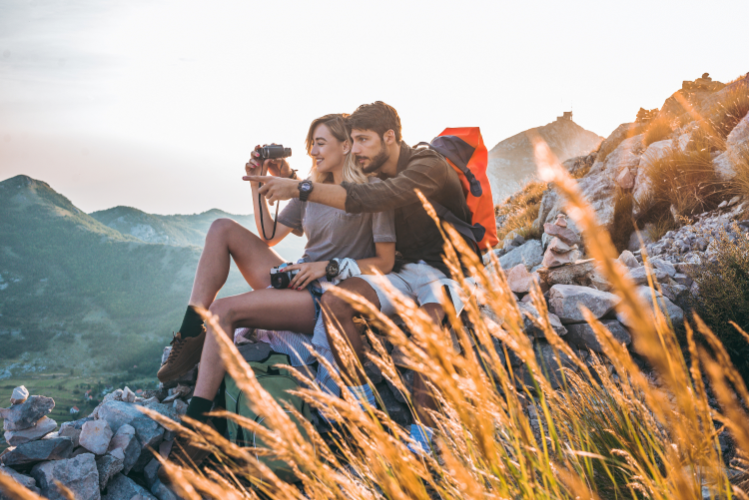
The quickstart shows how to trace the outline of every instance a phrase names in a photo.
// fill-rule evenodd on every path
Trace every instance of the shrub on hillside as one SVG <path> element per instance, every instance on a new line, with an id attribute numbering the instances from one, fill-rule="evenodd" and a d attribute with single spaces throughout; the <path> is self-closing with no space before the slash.
<path id="1" fill-rule="evenodd" d="M 537 239 L 541 237 L 540 229 L 532 226 L 538 216 L 542 197 L 547 185 L 540 181 L 530 181 L 517 193 L 513 195 L 495 207 L 495 216 L 498 222 L 497 230 L 499 240 L 502 241 L 512 230 L 526 239 Z"/>
<path id="2" fill-rule="evenodd" d="M 717 133 L 724 139 L 726 138 L 735 127 L 749 112 L 749 86 L 745 85 L 740 85 L 726 95 L 718 105 L 721 109 L 716 118 L 713 118 L 713 125 Z"/>
<path id="3" fill-rule="evenodd" d="M 684 151 L 679 148 L 673 148 L 663 157 L 649 164 L 644 173 L 649 177 L 652 183 L 652 195 L 654 203 L 651 212 L 659 214 L 669 210 L 672 205 L 678 214 L 684 216 L 689 216 L 715 208 L 725 197 L 728 188 L 718 177 L 713 166 L 710 148 L 704 145 L 696 144 Z"/>
<path id="4" fill-rule="evenodd" d="M 628 190 L 618 189 L 615 196 L 614 213 L 613 220 L 609 229 L 611 235 L 612 241 L 618 253 L 628 248 L 630 238 L 635 229 L 632 215 L 634 204 L 634 198 L 632 192 Z"/>
<path id="5" fill-rule="evenodd" d="M 749 145 L 745 145 L 739 149 L 737 161 L 734 166 L 736 174 L 731 181 L 732 187 L 737 194 L 744 196 L 749 196 Z"/>
<path id="6" fill-rule="evenodd" d="M 749 236 L 734 225 L 734 234 L 730 235 L 724 230 L 712 242 L 717 252 L 714 259 L 709 262 L 689 267 L 688 272 L 699 288 L 699 294 L 691 299 L 697 312 L 724 344 L 731 356 L 732 362 L 741 373 L 745 380 L 749 380 L 749 344 L 730 322 L 734 322 L 745 331 L 749 330 Z"/>
<path id="7" fill-rule="evenodd" d="M 653 143 L 666 139 L 672 132 L 672 128 L 670 122 L 666 118 L 660 117 L 662 118 L 657 118 L 649 122 L 645 133 L 644 142 L 645 146 L 648 146 Z"/>

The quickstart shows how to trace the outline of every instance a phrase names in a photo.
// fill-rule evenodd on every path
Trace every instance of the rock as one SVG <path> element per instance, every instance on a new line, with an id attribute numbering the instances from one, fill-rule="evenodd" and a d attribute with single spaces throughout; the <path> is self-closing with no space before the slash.
<path id="1" fill-rule="evenodd" d="M 592 258 L 588 260 L 578 261 L 570 265 L 549 269 L 539 269 L 538 274 L 543 283 L 549 287 L 559 284 L 563 284 L 589 286 L 591 283 L 590 278 L 595 269 L 595 262 Z"/>
<path id="2" fill-rule="evenodd" d="M 9 467 L 0 466 L 0 475 L 10 476 L 15 482 L 28 489 L 38 494 L 39 490 L 37 487 L 36 480 L 33 478 L 20 473 Z M 0 488 L 0 500 L 12 500 L 10 496 L 6 496 Z"/>
<path id="3" fill-rule="evenodd" d="M 568 334 L 566 339 L 569 343 L 581 349 L 589 349 L 597 353 L 602 353 L 604 352 L 591 326 L 587 323 L 579 323 L 575 324 L 567 324 Z M 616 340 L 620 343 L 628 346 L 631 342 L 631 337 L 628 331 L 624 328 L 622 324 L 615 320 L 608 320 L 602 322 Z"/>
<path id="4" fill-rule="evenodd" d="M 689 288 L 676 282 L 672 282 L 670 283 L 665 283 L 661 284 L 661 288 L 663 295 L 664 295 L 675 304 L 683 309 L 689 302 Z"/>
<path id="5" fill-rule="evenodd" d="M 157 474 L 161 464 L 157 459 L 152 458 L 143 470 L 143 476 L 145 480 L 146 485 L 151 489 L 155 483 L 158 482 L 158 478 Z"/>
<path id="6" fill-rule="evenodd" d="M 516 293 L 521 294 L 528 293 L 532 287 L 533 279 L 533 275 L 529 273 L 525 265 L 521 263 L 515 266 L 507 272 L 507 280 L 510 290 Z"/>
<path id="7" fill-rule="evenodd" d="M 10 399 L 12 405 L 22 404 L 27 400 L 29 396 L 29 392 L 26 387 L 22 385 L 15 388 L 14 389 Z"/>
<path id="8" fill-rule="evenodd" d="M 180 399 L 176 399 L 173 403 L 173 407 L 178 415 L 182 416 L 185 415 L 188 407 L 188 404 Z"/>
<path id="9" fill-rule="evenodd" d="M 374 385 L 379 384 L 383 379 L 383 375 L 380 369 L 370 359 L 366 359 L 363 363 L 363 368 L 365 374 Z"/>
<path id="10" fill-rule="evenodd" d="M 534 345 L 534 350 L 537 361 L 553 389 L 557 389 L 563 385 L 564 377 L 562 370 L 565 369 L 576 371 L 576 367 L 572 359 L 562 352 L 556 351 L 546 340 L 537 340 Z M 532 387 L 533 383 L 527 368 L 523 367 L 516 370 L 516 374 L 518 378 L 518 385 L 524 385 Z"/>
<path id="11" fill-rule="evenodd" d="M 79 440 L 80 445 L 97 455 L 103 455 L 108 449 L 113 433 L 109 425 L 106 420 L 94 420 L 83 424 Z"/>
<path id="12" fill-rule="evenodd" d="M 0 407 L 0 415 L 4 420 L 4 427 L 5 431 L 21 430 L 30 428 L 39 420 L 50 412 L 54 408 L 55 404 L 54 399 L 42 396 L 30 396 L 24 403 L 20 404 L 14 405 L 7 409 Z"/>
<path id="13" fill-rule="evenodd" d="M 544 232 L 548 235 L 557 238 L 568 245 L 571 246 L 581 243 L 580 235 L 574 231 L 569 227 L 561 227 L 554 224 L 546 223 L 544 226 Z"/>
<path id="14" fill-rule="evenodd" d="M 562 266 L 571 263 L 572 259 L 569 253 L 562 254 L 558 254 L 549 249 L 548 248 L 544 255 L 544 258 L 542 262 L 542 265 L 547 268 L 554 268 Z"/>
<path id="15" fill-rule="evenodd" d="M 619 174 L 616 178 L 616 183 L 623 189 L 628 190 L 633 189 L 635 182 L 635 178 L 628 167 L 625 167 Z"/>
<path id="16" fill-rule="evenodd" d="M 737 195 L 730 199 L 727 206 L 730 207 L 734 206 L 735 205 L 741 200 L 741 196 Z"/>
<path id="17" fill-rule="evenodd" d="M 529 270 L 541 263 L 543 256 L 542 243 L 537 240 L 531 240 L 511 251 L 499 258 L 500 265 L 504 269 L 510 269 L 522 263 Z"/>
<path id="18" fill-rule="evenodd" d="M 640 264 L 632 253 L 628 250 L 624 250 L 619 257 L 618 260 L 624 264 L 627 268 L 632 269 L 640 267 Z"/>
<path id="19" fill-rule="evenodd" d="M 10 448 L 0 456 L 0 461 L 7 466 L 25 465 L 47 460 L 61 460 L 69 457 L 73 449 L 72 441 L 68 438 L 59 438 L 53 439 L 31 441 L 20 445 L 14 448 Z"/>
<path id="20" fill-rule="evenodd" d="M 558 237 L 554 237 L 550 242 L 547 249 L 557 254 L 566 254 L 572 251 L 576 247 L 572 246 L 572 247 L 562 241 Z"/>
<path id="21" fill-rule="evenodd" d="M 60 492 L 55 483 L 57 480 L 66 487 L 71 490 L 77 500 L 100 500 L 99 479 L 94 454 L 86 453 L 73 458 L 37 464 L 31 471 L 31 475 L 35 478 L 43 496 L 51 500 L 66 500 L 65 496 Z"/>
<path id="22" fill-rule="evenodd" d="M 730 133 L 726 140 L 726 151 L 712 161 L 720 178 L 725 181 L 731 180 L 736 174 L 736 167 L 742 162 L 742 158 L 749 154 L 749 114 L 742 119 Z"/>
<path id="23" fill-rule="evenodd" d="M 636 285 L 641 285 L 648 284 L 648 268 L 643 266 L 630 270 L 630 278 L 634 281 Z M 653 280 L 660 282 L 666 278 L 666 273 L 658 269 L 650 269 L 650 274 Z"/>
<path id="24" fill-rule="evenodd" d="M 596 318 L 600 318 L 611 312 L 619 301 L 617 295 L 587 287 L 571 285 L 554 285 L 549 292 L 549 307 L 550 311 L 557 315 L 564 324 L 569 323 L 575 323 L 584 321 L 580 307 L 587 307 Z"/>
<path id="25" fill-rule="evenodd" d="M 111 400 L 103 403 L 100 407 L 98 413 L 98 418 L 106 421 L 115 434 L 122 425 L 129 424 L 135 419 L 145 415 L 140 411 L 137 406 L 121 401 Z"/>
<path id="26" fill-rule="evenodd" d="M 125 387 L 122 393 L 122 401 L 126 402 L 133 403 L 135 402 L 136 396 L 134 392 L 127 387 Z"/>
<path id="27" fill-rule="evenodd" d="M 96 458 L 96 465 L 98 473 L 100 490 L 104 490 L 112 477 L 122 471 L 124 467 L 124 455 L 121 449 L 117 448 L 112 452 Z"/>
<path id="28" fill-rule="evenodd" d="M 555 225 L 562 228 L 567 228 L 568 226 L 567 220 L 565 215 L 563 214 L 558 214 L 556 217 L 556 221 L 554 222 L 554 226 Z"/>
<path id="29" fill-rule="evenodd" d="M 176 496 L 176 494 L 162 483 L 158 480 L 151 488 L 151 493 L 156 496 L 160 500 L 180 500 L 180 498 Z"/>
<path id="30" fill-rule="evenodd" d="M 674 265 L 662 259 L 658 258 L 650 259 L 650 263 L 654 268 L 663 272 L 668 276 L 673 278 L 676 274 L 676 269 Z"/>
<path id="31" fill-rule="evenodd" d="M 5 432 L 4 436 L 7 443 L 12 446 L 15 446 L 41 438 L 54 431 L 57 427 L 56 421 L 45 416 L 40 419 L 35 425 L 27 429 L 16 431 L 9 431 Z"/>
<path id="32" fill-rule="evenodd" d="M 523 328 L 525 333 L 532 338 L 546 338 L 543 330 L 536 325 L 532 318 L 539 319 L 540 316 L 536 308 L 530 303 L 522 303 L 517 304 L 523 316 L 524 322 Z M 552 313 L 549 313 L 549 323 L 557 335 L 562 336 L 567 335 L 567 330 L 561 322 L 558 316 Z"/>
<path id="33" fill-rule="evenodd" d="M 135 430 L 136 436 L 143 447 L 147 447 L 156 448 L 163 438 L 164 434 L 164 428 L 160 426 L 154 421 L 144 415 L 133 420 L 130 424 Z"/>
<path id="34" fill-rule="evenodd" d="M 651 309 L 651 312 L 654 312 L 653 297 L 654 292 L 660 310 L 670 319 L 675 328 L 679 328 L 683 327 L 684 317 L 683 310 L 657 291 L 653 291 L 647 286 L 639 286 L 637 290 L 638 294 L 644 299 Z M 617 316 L 618 320 L 630 329 L 632 326 L 632 322 L 625 314 L 619 313 Z"/>
<path id="35" fill-rule="evenodd" d="M 129 473 L 131 469 L 137 462 L 141 454 L 142 447 L 135 435 L 137 431 L 129 424 L 123 424 L 117 431 L 111 440 L 108 451 L 111 453 L 116 449 L 120 449 L 124 456 L 123 470 L 125 474 Z"/>
<path id="36" fill-rule="evenodd" d="M 74 447 L 79 447 L 79 440 L 82 428 L 85 423 L 94 419 L 90 417 L 86 417 L 84 418 L 73 421 L 65 422 L 60 426 L 59 436 L 64 437 L 69 437 L 73 442 Z"/>

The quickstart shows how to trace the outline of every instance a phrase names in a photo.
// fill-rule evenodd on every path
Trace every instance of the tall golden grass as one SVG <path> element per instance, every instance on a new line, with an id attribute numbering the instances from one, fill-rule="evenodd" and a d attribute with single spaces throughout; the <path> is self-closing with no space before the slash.
<path id="1" fill-rule="evenodd" d="M 566 211 L 584 233 L 587 249 L 620 299 L 617 311 L 631 319 L 634 349 L 655 369 L 655 378 L 640 370 L 630 354 L 587 310 L 585 315 L 603 347 L 607 361 L 585 361 L 552 330 L 540 288 L 531 291 L 532 302 L 540 314 L 537 324 L 554 350 L 570 359 L 575 369 L 544 365 L 536 356 L 531 339 L 523 332 L 523 318 L 496 260 L 486 269 L 451 227 L 447 227 L 446 263 L 460 280 L 469 330 L 446 301 L 449 323 L 457 334 L 463 354 L 455 352 L 449 335 L 411 301 L 389 290 L 411 337 L 361 298 L 334 291 L 348 298 L 390 342 L 401 349 L 408 367 L 422 374 L 440 406 L 432 415 L 437 427 L 433 455 L 417 456 L 407 451 L 408 434 L 378 408 L 360 406 L 348 389 L 338 399 L 315 387 L 301 389 L 298 394 L 332 420 L 342 423 L 331 439 L 323 439 L 310 424 L 305 430 L 310 439 L 304 438 L 283 408 L 264 391 L 226 334 L 217 336 L 226 367 L 266 425 L 221 412 L 260 436 L 277 458 L 285 460 L 296 473 L 299 482 L 293 485 L 279 479 L 255 457 L 258 450 L 237 447 L 207 427 L 195 423 L 195 432 L 150 411 L 149 416 L 216 453 L 214 467 L 183 467 L 163 461 L 180 496 L 190 500 L 205 498 L 342 499 L 604 499 L 608 498 L 703 499 L 703 488 L 714 498 L 749 498 L 741 489 L 729 481 L 727 467 L 720 450 L 716 424 L 729 428 L 741 452 L 749 451 L 749 393 L 718 340 L 697 317 L 695 323 L 711 349 L 696 345 L 692 329 L 686 325 L 690 365 L 685 359 L 669 320 L 657 306 L 653 311 L 641 299 L 617 256 L 608 233 L 601 228 L 575 183 L 542 141 L 536 139 L 535 148 L 542 181 L 553 182 L 569 201 Z M 368 332 L 373 348 L 370 358 L 394 385 L 405 392 L 405 385 L 390 356 L 376 337 Z M 348 366 L 359 363 L 331 321 L 332 337 Z M 36 500 L 37 496 L 9 487 L 9 481 L 0 473 L 0 485 L 10 498 Z M 720 412 L 709 406 L 703 374 L 707 377 L 722 408 Z M 560 370 L 565 383 L 555 391 L 544 374 L 549 370 Z M 507 361 L 510 350 L 525 363 L 528 374 L 517 373 Z M 476 287 L 475 292 L 460 272 L 459 255 Z M 221 331 L 215 317 L 207 316 L 212 329 Z M 501 324 L 486 318 L 501 318 Z"/>

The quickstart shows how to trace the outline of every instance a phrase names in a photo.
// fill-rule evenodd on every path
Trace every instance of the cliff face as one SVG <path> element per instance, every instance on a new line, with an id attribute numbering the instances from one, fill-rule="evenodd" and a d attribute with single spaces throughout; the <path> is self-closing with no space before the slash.
<path id="1" fill-rule="evenodd" d="M 489 163 L 487 172 L 491 183 L 494 202 L 498 203 L 521 187 L 522 183 L 536 175 L 536 168 L 533 152 L 533 148 L 528 134 L 533 131 L 541 136 L 561 161 L 574 157 L 588 154 L 598 146 L 603 138 L 581 127 L 570 119 L 560 118 L 555 121 L 546 125 L 525 131 L 500 142 L 489 151 Z"/>

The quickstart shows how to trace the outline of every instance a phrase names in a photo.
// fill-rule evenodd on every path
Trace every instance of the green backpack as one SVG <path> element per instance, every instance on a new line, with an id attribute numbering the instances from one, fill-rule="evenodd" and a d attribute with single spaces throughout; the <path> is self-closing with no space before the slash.
<path id="1" fill-rule="evenodd" d="M 287 392 L 301 388 L 300 384 L 287 370 L 275 368 L 274 365 L 282 364 L 290 365 L 289 356 L 271 351 L 270 346 L 264 343 L 255 343 L 239 346 L 240 352 L 253 370 L 260 385 L 278 402 L 286 401 L 308 420 L 312 422 L 312 414 L 309 406 L 300 398 Z M 249 408 L 245 394 L 241 392 L 234 380 L 227 374 L 224 380 L 225 407 L 228 412 L 232 412 L 262 424 L 264 419 Z M 231 420 L 227 420 L 227 434 L 230 441 L 240 446 L 259 448 L 267 448 L 261 438 L 251 431 L 240 426 Z M 287 481 L 295 481 L 296 477 L 289 466 L 283 461 L 276 459 L 271 455 L 257 456 L 260 461 L 273 470 L 278 477 Z M 303 436 L 308 437 L 306 432 L 293 415 L 289 414 Z"/>

